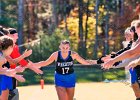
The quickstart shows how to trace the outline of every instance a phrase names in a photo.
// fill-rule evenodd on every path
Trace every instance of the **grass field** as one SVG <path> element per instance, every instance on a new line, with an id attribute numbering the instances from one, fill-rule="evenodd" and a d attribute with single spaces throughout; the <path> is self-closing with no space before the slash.
<path id="1" fill-rule="evenodd" d="M 76 86 L 75 96 L 75 100 L 135 100 L 135 97 L 131 87 L 130 87 L 123 83 L 105 83 L 97 82 L 93 83 L 93 82 L 91 83 L 78 83 Z M 54 85 L 45 85 L 45 89 L 44 87 L 43 91 L 39 85 L 33 85 L 31 86 L 26 86 L 18 87 L 18 88 L 20 92 L 20 100 L 58 100 Z"/>
<path id="2" fill-rule="evenodd" d="M 84 82 L 101 82 L 105 80 L 105 79 L 112 80 L 121 80 L 125 78 L 125 74 L 124 69 L 112 69 L 108 71 L 106 71 L 100 70 L 102 69 L 98 66 L 83 66 L 81 65 L 79 66 L 80 65 L 74 67 L 77 78 L 77 82 L 83 83 Z M 28 70 L 23 73 L 25 74 L 23 74 L 26 79 L 26 82 L 24 83 L 19 83 L 20 87 L 22 84 L 22 86 L 33 85 L 39 84 L 41 77 L 41 76 L 36 74 L 33 72 L 29 70 Z M 54 82 L 54 75 L 55 67 L 51 66 L 52 67 L 47 67 L 43 68 L 44 73 L 43 77 L 47 85 L 48 84 L 53 84 Z"/>

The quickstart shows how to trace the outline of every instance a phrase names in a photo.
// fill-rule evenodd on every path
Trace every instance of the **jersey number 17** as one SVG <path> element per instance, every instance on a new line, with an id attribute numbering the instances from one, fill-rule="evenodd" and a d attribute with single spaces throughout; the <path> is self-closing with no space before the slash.
<path id="1" fill-rule="evenodd" d="M 67 74 L 69 71 L 69 67 L 66 67 L 62 68 L 62 70 L 63 74 Z"/>

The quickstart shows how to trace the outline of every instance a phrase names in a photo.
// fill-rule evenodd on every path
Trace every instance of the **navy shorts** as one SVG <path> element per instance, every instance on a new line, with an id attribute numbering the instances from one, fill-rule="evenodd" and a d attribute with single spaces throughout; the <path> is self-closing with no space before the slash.
<path id="1" fill-rule="evenodd" d="M 66 75 L 62 75 L 57 73 L 56 71 L 55 74 L 55 85 L 58 86 L 65 87 L 66 88 L 70 88 L 75 87 L 76 81 L 76 77 L 75 73 L 70 74 Z"/>
<path id="2" fill-rule="evenodd" d="M 1 84 L 2 91 L 5 90 L 9 89 L 8 90 L 14 89 L 13 88 L 12 77 L 6 76 L 7 75 L 2 75 L 2 86 Z"/>
<path id="3" fill-rule="evenodd" d="M 136 70 L 135 69 L 131 70 L 133 69 L 129 69 L 130 74 L 131 78 L 131 84 L 133 84 L 137 82 L 137 77 Z"/>

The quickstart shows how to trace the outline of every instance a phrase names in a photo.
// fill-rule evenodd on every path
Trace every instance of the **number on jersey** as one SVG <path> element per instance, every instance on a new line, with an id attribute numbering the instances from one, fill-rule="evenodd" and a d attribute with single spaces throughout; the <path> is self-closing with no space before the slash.
<path id="1" fill-rule="evenodd" d="M 62 68 L 62 70 L 63 74 L 67 74 L 69 71 L 69 67 L 66 67 Z"/>

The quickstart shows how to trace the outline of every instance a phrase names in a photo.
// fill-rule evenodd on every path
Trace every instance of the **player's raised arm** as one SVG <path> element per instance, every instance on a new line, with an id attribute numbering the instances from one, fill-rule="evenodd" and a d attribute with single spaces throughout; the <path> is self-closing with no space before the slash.
<path id="1" fill-rule="evenodd" d="M 95 64 L 88 61 L 81 57 L 78 53 L 74 52 L 72 52 L 72 58 L 76 60 L 80 63 L 84 65 L 88 65 Z"/>
<path id="2" fill-rule="evenodd" d="M 54 62 L 55 61 L 58 54 L 58 52 L 54 52 L 46 61 L 41 61 L 33 64 L 35 65 L 33 66 L 41 67 L 46 66 Z"/>

